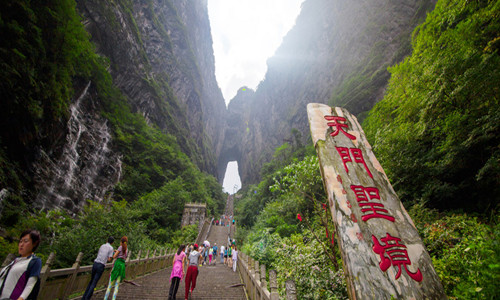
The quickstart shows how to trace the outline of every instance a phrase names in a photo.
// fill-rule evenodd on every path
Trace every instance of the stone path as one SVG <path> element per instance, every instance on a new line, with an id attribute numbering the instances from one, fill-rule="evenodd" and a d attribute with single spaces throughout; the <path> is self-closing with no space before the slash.
<path id="1" fill-rule="evenodd" d="M 193 294 L 192 300 L 203 299 L 246 299 L 246 295 L 243 286 L 239 285 L 241 283 L 238 271 L 234 272 L 228 267 L 221 264 L 219 256 L 215 265 L 199 267 L 199 274 L 197 280 L 197 284 Z M 122 283 L 120 287 L 117 299 L 168 299 L 168 295 L 170 284 L 170 276 L 171 268 L 169 268 L 132 281 L 141 286 L 136 286 L 126 283 Z M 229 229 L 229 227 L 216 226 L 212 226 L 208 239 L 211 244 L 216 243 L 219 248 L 222 244 L 226 245 Z M 182 280 L 177 293 L 177 299 L 184 299 L 185 286 Z M 94 293 L 92 299 L 103 299 L 105 290 Z"/>

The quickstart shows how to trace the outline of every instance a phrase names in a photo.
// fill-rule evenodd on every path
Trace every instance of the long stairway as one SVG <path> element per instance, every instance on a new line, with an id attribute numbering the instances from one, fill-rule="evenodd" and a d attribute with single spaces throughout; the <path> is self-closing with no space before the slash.
<path id="1" fill-rule="evenodd" d="M 199 274 L 197 278 L 197 283 L 192 298 L 193 300 L 204 299 L 246 299 L 246 295 L 244 289 L 240 284 L 241 283 L 238 271 L 234 272 L 228 266 L 224 266 L 220 261 L 220 256 L 218 256 L 215 263 L 199 267 Z M 147 276 L 133 280 L 136 285 L 121 283 L 117 299 L 168 299 L 168 295 L 170 284 L 170 279 L 171 267 Z M 230 227 L 216 226 L 212 226 L 209 235 L 208 240 L 212 245 L 216 243 L 220 250 L 221 245 L 227 245 L 229 231 Z M 183 278 L 179 287 L 176 299 L 184 299 L 185 287 Z M 94 293 L 92 299 L 103 299 L 104 295 L 104 290 Z"/>

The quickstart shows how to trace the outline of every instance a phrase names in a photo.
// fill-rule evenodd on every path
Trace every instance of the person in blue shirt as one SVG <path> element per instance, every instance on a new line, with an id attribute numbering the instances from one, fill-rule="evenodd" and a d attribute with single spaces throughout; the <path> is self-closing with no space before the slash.
<path id="1" fill-rule="evenodd" d="M 36 257 L 34 253 L 40 243 L 40 233 L 35 230 L 27 230 L 21 233 L 18 248 L 19 257 L 18 257 L 7 266 L 0 271 L 0 299 L 36 299 L 39 291 L 39 278 L 42 266 L 41 258 Z"/>

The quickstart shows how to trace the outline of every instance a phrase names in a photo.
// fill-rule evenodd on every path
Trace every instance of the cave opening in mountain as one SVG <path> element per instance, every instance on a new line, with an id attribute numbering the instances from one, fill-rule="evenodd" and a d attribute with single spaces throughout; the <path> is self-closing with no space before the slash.
<path id="1" fill-rule="evenodd" d="M 226 171 L 224 177 L 223 184 L 223 188 L 224 192 L 226 192 L 230 194 L 235 194 L 241 187 L 241 180 L 239 174 L 237 161 L 231 161 L 227 163 Z"/>

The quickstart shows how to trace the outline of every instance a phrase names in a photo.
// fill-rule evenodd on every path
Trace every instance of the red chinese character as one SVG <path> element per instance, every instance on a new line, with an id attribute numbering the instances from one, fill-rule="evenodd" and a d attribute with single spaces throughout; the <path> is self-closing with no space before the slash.
<path id="1" fill-rule="evenodd" d="M 349 171 L 346 164 L 348 162 L 352 162 L 349 152 L 349 149 L 345 147 L 335 147 L 339 154 L 341 158 L 345 168 L 346 172 L 348 173 Z"/>
<path id="2" fill-rule="evenodd" d="M 355 162 L 358 163 L 363 163 L 364 166 L 370 177 L 373 178 L 373 177 L 369 169 L 366 164 L 361 150 L 357 148 L 351 148 L 350 150 Z"/>
<path id="3" fill-rule="evenodd" d="M 372 187 L 366 187 L 355 185 L 351 185 L 351 189 L 355 194 L 356 199 L 359 204 L 362 213 L 366 213 L 362 216 L 362 220 L 366 222 L 368 220 L 372 218 L 382 218 L 394 222 L 395 218 L 393 216 L 387 215 L 388 211 L 384 207 L 383 203 L 374 202 L 370 202 L 370 200 L 376 199 L 380 201 L 379 189 Z M 369 199 L 365 196 L 368 194 Z"/>
<path id="4" fill-rule="evenodd" d="M 355 223 L 357 223 L 357 219 L 354 213 L 351 213 L 350 218 L 351 216 L 351 220 Z"/>
<path id="5" fill-rule="evenodd" d="M 381 245 L 377 238 L 372 234 L 372 239 L 374 244 L 372 248 L 374 252 L 380 255 L 381 261 L 379 264 L 381 270 L 385 272 L 391 265 L 395 266 L 399 268 L 398 272 L 395 277 L 395 280 L 399 278 L 402 272 L 401 267 L 403 265 L 408 275 L 413 279 L 418 282 L 422 281 L 423 277 L 419 269 L 414 273 L 410 272 L 406 266 L 411 264 L 405 245 L 400 243 L 401 239 L 400 238 L 392 237 L 388 232 L 385 238 L 381 238 L 381 242 L 385 243 L 385 245 Z"/>
<path id="6" fill-rule="evenodd" d="M 348 125 L 344 123 L 339 123 L 338 121 L 342 122 L 346 122 L 346 119 L 342 117 L 336 116 L 324 116 L 324 118 L 328 121 L 332 121 L 334 122 L 329 122 L 326 124 L 330 127 L 335 127 L 334 131 L 330 134 L 332 137 L 338 135 L 339 132 L 341 132 L 351 140 L 355 140 L 357 138 L 356 137 L 346 132 L 343 128 L 348 128 Z"/>
<path id="7" fill-rule="evenodd" d="M 361 149 L 355 148 L 339 147 L 335 147 L 339 154 L 341 158 L 345 168 L 346 172 L 349 173 L 348 167 L 347 167 L 346 163 L 348 162 L 352 162 L 351 156 L 350 154 L 354 157 L 354 161 L 357 163 L 362 163 L 364 166 L 370 177 L 373 178 L 372 174 L 368 168 L 363 157 Z M 350 149 L 350 153 L 349 152 Z"/>

